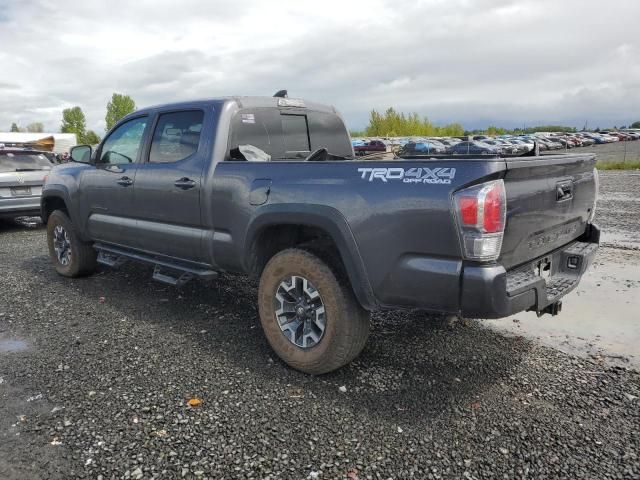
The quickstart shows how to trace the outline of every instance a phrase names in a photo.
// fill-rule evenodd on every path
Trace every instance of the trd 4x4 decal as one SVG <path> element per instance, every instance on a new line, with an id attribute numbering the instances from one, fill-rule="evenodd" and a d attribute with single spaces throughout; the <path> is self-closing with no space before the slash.
<path id="1" fill-rule="evenodd" d="M 444 167 L 437 167 L 432 168 L 422 167 L 416 167 L 407 169 L 398 167 L 392 168 L 358 168 L 358 172 L 361 173 L 361 178 L 370 182 L 377 180 L 384 182 L 400 180 L 404 183 L 439 184 L 450 184 L 455 177 L 456 168 Z"/>

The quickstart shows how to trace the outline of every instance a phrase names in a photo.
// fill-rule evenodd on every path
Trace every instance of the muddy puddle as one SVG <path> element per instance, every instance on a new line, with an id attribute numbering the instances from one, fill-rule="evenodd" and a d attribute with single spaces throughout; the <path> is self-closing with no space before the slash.
<path id="1" fill-rule="evenodd" d="M 640 249 L 640 235 L 636 232 L 611 229 L 602 232 L 601 237 L 601 244 L 604 246 L 620 247 L 626 249 Z"/>
<path id="2" fill-rule="evenodd" d="M 640 267 L 640 251 L 628 250 L 602 247 L 597 258 L 590 270 L 584 276 L 578 288 L 565 297 L 561 314 L 554 317 L 547 315 L 539 318 L 532 312 L 521 313 L 505 319 L 483 321 L 484 325 L 494 329 L 536 339 L 544 344 L 572 354 L 580 355 L 596 360 L 640 369 Z"/>
<path id="3" fill-rule="evenodd" d="M 4 336 L 0 333 L 0 354 L 19 352 L 26 350 L 28 346 L 27 342 L 21 339 Z"/>

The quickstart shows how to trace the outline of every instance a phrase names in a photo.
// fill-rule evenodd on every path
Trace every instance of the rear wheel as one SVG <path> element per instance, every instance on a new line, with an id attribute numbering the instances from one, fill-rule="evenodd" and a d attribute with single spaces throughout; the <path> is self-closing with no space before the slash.
<path id="1" fill-rule="evenodd" d="M 90 274 L 95 271 L 97 254 L 93 248 L 91 243 L 83 242 L 78 236 L 75 227 L 65 212 L 56 209 L 49 217 L 47 224 L 47 239 L 50 258 L 57 272 L 61 275 L 69 277 L 76 277 Z"/>
<path id="2" fill-rule="evenodd" d="M 269 343 L 278 356 L 290 366 L 305 373 L 316 374 L 326 373 L 341 367 L 353 360 L 363 349 L 368 337 L 369 327 L 369 313 L 360 306 L 347 280 L 342 278 L 314 253 L 299 249 L 286 249 L 275 255 L 267 264 L 260 279 L 259 296 L 259 307 L 262 326 Z"/>

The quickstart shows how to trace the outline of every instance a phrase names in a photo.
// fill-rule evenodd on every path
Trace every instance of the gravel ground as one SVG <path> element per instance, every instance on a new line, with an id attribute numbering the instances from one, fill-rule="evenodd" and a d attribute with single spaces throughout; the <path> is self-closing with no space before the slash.
<path id="1" fill-rule="evenodd" d="M 601 171 L 600 176 L 600 196 L 596 210 L 596 220 L 604 232 L 602 240 L 605 245 L 620 248 L 640 249 L 640 171 Z"/>
<path id="2" fill-rule="evenodd" d="M 375 314 L 371 339 L 361 357 L 350 366 L 324 377 L 310 377 L 288 369 L 273 355 L 261 333 L 255 305 L 256 286 L 240 277 L 227 276 L 213 283 L 193 282 L 179 290 L 151 281 L 151 268 L 132 264 L 75 281 L 58 277 L 48 263 L 42 227 L 0 226 L 0 479 L 133 478 L 379 479 L 434 478 L 640 478 L 640 374 L 632 370 L 570 356 L 516 336 L 506 336 L 471 322 L 448 324 L 412 311 Z M 186 405 L 193 397 L 203 400 L 199 407 Z M 625 219 L 636 226 L 636 216 Z"/>
<path id="3" fill-rule="evenodd" d="M 629 141 L 625 142 L 618 142 L 607 144 L 594 145 L 570 150 L 570 152 L 581 152 L 588 151 L 596 153 L 599 161 L 604 162 L 614 161 L 619 162 L 636 162 L 640 160 L 640 141 Z"/>

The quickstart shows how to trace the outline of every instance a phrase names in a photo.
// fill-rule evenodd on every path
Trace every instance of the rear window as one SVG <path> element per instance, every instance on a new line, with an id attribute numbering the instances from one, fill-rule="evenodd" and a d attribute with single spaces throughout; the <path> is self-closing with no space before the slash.
<path id="1" fill-rule="evenodd" d="M 251 110 L 244 110 L 236 114 L 232 122 L 229 145 L 232 159 L 242 159 L 234 154 L 234 150 L 241 146 L 246 145 L 257 148 L 275 160 L 284 158 L 284 147 L 282 131 L 282 125 L 279 112 L 275 109 L 253 109 Z"/>
<path id="2" fill-rule="evenodd" d="M 44 154 L 40 154 L 29 152 L 0 152 L 0 173 L 20 171 L 43 170 L 50 170 L 53 164 L 48 160 Z"/>
<path id="3" fill-rule="evenodd" d="M 307 119 L 306 115 L 300 115 L 282 114 L 281 116 L 285 147 L 287 152 L 309 152 L 310 146 Z"/>
<path id="4" fill-rule="evenodd" d="M 238 151 L 239 147 L 258 149 L 269 156 L 271 160 L 289 160 L 304 159 L 313 151 L 319 148 L 327 148 L 328 152 L 335 155 L 350 157 L 353 153 L 351 143 L 346 129 L 338 115 L 315 111 L 295 112 L 282 112 L 278 109 L 272 108 L 243 109 L 233 118 L 229 140 L 230 158 L 240 160 L 245 159 Z"/>

